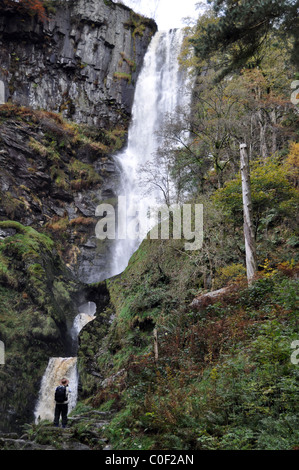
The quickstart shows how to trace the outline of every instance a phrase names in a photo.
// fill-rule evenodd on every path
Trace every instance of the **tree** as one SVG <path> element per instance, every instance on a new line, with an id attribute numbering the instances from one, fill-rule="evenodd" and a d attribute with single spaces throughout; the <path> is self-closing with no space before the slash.
<path id="1" fill-rule="evenodd" d="M 140 166 L 139 171 L 140 178 L 139 185 L 144 191 L 144 197 L 150 193 L 155 194 L 157 201 L 160 201 L 168 206 L 170 206 L 172 202 L 176 202 L 179 197 L 174 190 L 172 182 L 170 166 L 170 162 L 166 156 L 156 155 L 152 161 L 149 161 L 145 164 Z"/>
<path id="2" fill-rule="evenodd" d="M 210 22 L 205 26 L 201 24 L 201 34 L 197 37 L 192 39 L 196 55 L 204 59 L 208 59 L 218 51 L 223 55 L 219 65 L 223 70 L 221 76 L 222 77 L 234 70 L 241 70 L 250 60 L 254 66 L 258 66 L 262 58 L 260 54 L 265 43 L 274 32 L 284 37 L 284 42 L 292 41 L 291 54 L 292 61 L 298 68 L 299 58 L 299 19 L 298 14 L 299 0 L 214 0 L 210 2 L 217 21 Z"/>
<path id="3" fill-rule="evenodd" d="M 266 159 L 284 152 L 292 133 L 296 132 L 296 110 L 290 99 L 290 83 L 294 76 L 295 70 L 291 65 L 288 45 L 273 33 L 269 34 L 267 43 L 263 44 L 260 50 L 261 59 L 257 68 L 251 64 L 218 81 L 219 69 L 223 64 L 223 58 L 228 59 L 228 54 L 224 55 L 218 49 L 206 60 L 202 57 L 190 54 L 190 47 L 201 42 L 206 30 L 216 28 L 220 21 L 210 9 L 199 18 L 196 27 L 188 29 L 188 38 L 185 42 L 180 61 L 182 67 L 191 69 L 194 75 L 193 100 L 193 108 L 190 116 L 185 119 L 185 127 L 190 131 L 190 139 L 187 147 L 174 160 L 176 168 L 188 167 L 188 172 L 183 170 L 181 173 L 191 180 L 191 176 L 201 192 L 205 189 L 221 188 L 225 181 L 239 171 L 239 145 L 243 142 L 247 142 L 250 161 L 261 158 Z M 173 119 L 174 122 L 180 123 L 179 119 Z"/>
<path id="4" fill-rule="evenodd" d="M 251 162 L 251 184 L 253 221 L 255 233 L 255 238 L 257 238 L 259 231 L 263 235 L 267 232 L 269 227 L 274 224 L 278 224 L 280 220 L 286 219 L 291 223 L 296 223 L 296 215 L 298 211 L 299 198 L 299 194 L 288 179 L 288 173 L 289 169 L 286 164 L 282 164 L 275 160 L 268 159 L 266 162 L 264 160 Z M 232 223 L 236 227 L 240 227 L 243 221 L 241 176 L 238 174 L 237 178 L 232 179 L 225 184 L 224 188 L 216 191 L 211 199 L 215 202 L 217 208 L 221 211 L 225 219 L 228 223 Z"/>
<path id="5" fill-rule="evenodd" d="M 257 271 L 256 251 L 253 222 L 252 213 L 252 204 L 251 187 L 250 178 L 249 161 L 246 144 L 241 144 L 240 148 L 241 160 L 241 173 L 242 183 L 243 205 L 244 231 L 245 246 L 246 260 L 246 264 L 248 283 L 251 283 Z"/>
<path id="6" fill-rule="evenodd" d="M 194 91 L 195 102 L 190 123 L 190 136 L 192 139 L 190 146 L 194 154 L 200 155 L 201 159 L 207 164 L 202 167 L 208 166 L 209 170 L 213 170 L 216 176 L 218 189 L 223 187 L 225 171 L 230 165 L 234 166 L 238 158 L 238 143 L 237 139 L 240 116 L 244 114 L 242 102 L 240 105 L 239 97 L 235 90 L 227 83 L 223 83 L 213 84 L 214 72 L 206 72 L 205 78 L 200 81 L 199 85 Z"/>
<path id="7" fill-rule="evenodd" d="M 229 81 L 230 85 L 239 96 L 239 108 L 242 104 L 244 115 L 242 119 L 250 156 L 250 160 L 261 157 L 265 159 L 279 153 L 287 145 L 292 132 L 291 128 L 285 124 L 291 115 L 296 119 L 296 110 L 290 99 L 289 84 L 292 79 L 294 71 L 290 65 L 287 51 L 283 44 L 272 42 L 265 50 L 263 59 L 259 67 L 246 69 L 242 70 L 240 74 L 233 76 Z"/>
<path id="8" fill-rule="evenodd" d="M 2 7 L 7 11 L 11 10 L 12 11 L 16 11 L 22 14 L 36 15 L 39 20 L 43 22 L 46 21 L 47 17 L 45 8 L 43 0 L 3 0 L 3 4 Z"/>
<path id="9" fill-rule="evenodd" d="M 299 143 L 293 142 L 292 142 L 290 146 L 290 149 L 289 154 L 286 161 L 286 167 L 288 176 L 290 180 L 293 183 L 294 187 L 299 188 Z"/>
<path id="10" fill-rule="evenodd" d="M 170 114 L 166 113 L 164 117 L 164 122 L 157 134 L 160 144 L 153 156 L 152 161 L 149 161 L 139 167 L 140 181 L 140 187 L 144 188 L 145 192 L 153 192 L 168 205 L 175 204 L 183 202 L 184 196 L 188 191 L 194 182 L 193 177 L 193 173 L 195 156 L 189 144 L 190 123 L 189 114 L 184 108 L 177 108 L 175 112 Z"/>

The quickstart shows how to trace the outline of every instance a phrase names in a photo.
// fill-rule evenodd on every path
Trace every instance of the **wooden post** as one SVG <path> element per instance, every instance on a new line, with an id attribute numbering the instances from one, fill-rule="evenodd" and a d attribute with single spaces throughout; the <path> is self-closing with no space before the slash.
<path id="1" fill-rule="evenodd" d="M 0 341 L 0 365 L 4 365 L 5 363 L 5 346 L 3 341 Z"/>
<path id="2" fill-rule="evenodd" d="M 157 330 L 156 327 L 153 331 L 154 337 L 154 351 L 155 361 L 157 364 L 158 360 L 158 339 Z"/>
<path id="3" fill-rule="evenodd" d="M 250 285 L 257 270 L 256 253 L 255 239 L 253 226 L 252 211 L 251 185 L 250 180 L 249 160 L 247 150 L 247 144 L 240 144 L 241 165 L 242 187 L 243 202 L 244 224 L 245 252 L 246 250 L 246 262 L 247 276 L 248 282 Z"/>

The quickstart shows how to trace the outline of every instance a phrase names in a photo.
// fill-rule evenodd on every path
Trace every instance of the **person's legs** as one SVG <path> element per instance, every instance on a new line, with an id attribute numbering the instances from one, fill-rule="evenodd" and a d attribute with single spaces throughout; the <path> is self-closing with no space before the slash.
<path id="1" fill-rule="evenodd" d="M 62 427 L 65 428 L 67 424 L 68 405 L 69 404 L 63 404 L 61 408 L 62 420 Z"/>
<path id="2" fill-rule="evenodd" d="M 54 424 L 55 426 L 59 426 L 59 422 L 61 411 L 61 405 L 57 404 L 56 404 L 55 408 L 54 419 Z"/>

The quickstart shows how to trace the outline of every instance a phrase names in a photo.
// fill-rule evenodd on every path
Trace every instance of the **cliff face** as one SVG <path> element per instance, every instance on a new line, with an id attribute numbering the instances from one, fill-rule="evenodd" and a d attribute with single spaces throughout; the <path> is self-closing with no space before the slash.
<path id="1" fill-rule="evenodd" d="M 103 126 L 109 123 L 116 123 L 130 116 L 133 99 L 135 82 L 142 65 L 144 55 L 150 40 L 156 29 L 155 23 L 137 15 L 125 6 L 106 0 L 57 0 L 48 12 L 48 20 L 43 24 L 34 17 L 17 14 L 1 7 L 0 28 L 0 102 L 12 101 L 17 104 L 59 112 L 64 116 L 77 122 Z"/>
<path id="2" fill-rule="evenodd" d="M 104 276 L 110 249 L 95 238 L 95 209 L 102 200 L 113 197 L 113 185 L 117 178 L 112 155 L 124 145 L 132 106 L 135 85 L 149 41 L 156 28 L 154 23 L 135 14 L 128 8 L 106 0 L 60 0 L 53 2 L 44 25 L 35 16 L 17 14 L 0 4 L 0 292 L 0 338 L 5 344 L 5 367 L 0 370 L 1 387 L 0 430 L 11 429 L 31 420 L 42 376 L 49 358 L 72 354 L 68 333 L 79 304 L 89 300 L 98 302 L 98 312 L 103 304 L 97 292 L 90 293 L 85 283 L 93 282 L 94 275 L 100 273 Z"/>
<path id="3" fill-rule="evenodd" d="M 124 146 L 133 100 L 135 84 L 143 62 L 143 58 L 156 26 L 154 22 L 138 15 L 128 8 L 107 0 L 57 0 L 47 11 L 48 18 L 44 24 L 34 17 L 0 7 L 0 103 L 12 102 L 0 108 L 1 143 L 0 166 L 1 171 L 0 188 L 0 219 L 12 219 L 39 229 L 48 225 L 57 242 L 70 229 L 68 241 L 61 242 L 63 257 L 81 281 L 88 283 L 104 279 L 110 250 L 96 239 L 94 228 L 97 221 L 94 217 L 96 207 L 103 200 L 114 196 L 113 189 L 117 176 L 111 154 Z M 50 115 L 51 111 L 58 112 L 69 121 L 88 125 L 89 129 L 70 127 L 56 115 Z M 20 112 L 19 104 L 25 108 Z"/>
<path id="4" fill-rule="evenodd" d="M 10 104 L 0 106 L 0 220 L 14 220 L 38 230 L 47 232 L 55 240 L 57 250 L 61 253 L 64 260 L 80 280 L 87 283 L 104 278 L 109 263 L 109 249 L 95 236 L 96 208 L 106 196 L 113 194 L 112 186 L 113 180 L 117 180 L 114 164 L 111 155 L 123 145 L 126 134 L 125 128 L 117 126 L 112 130 L 89 128 L 66 121 L 56 114 L 45 111 L 39 111 Z"/>

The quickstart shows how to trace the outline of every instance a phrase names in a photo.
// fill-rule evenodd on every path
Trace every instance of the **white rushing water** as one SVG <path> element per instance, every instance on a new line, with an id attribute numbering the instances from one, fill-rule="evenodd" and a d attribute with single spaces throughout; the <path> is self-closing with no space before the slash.
<path id="1" fill-rule="evenodd" d="M 59 358 L 50 358 L 50 359 L 42 380 L 38 403 L 35 412 L 35 421 L 44 420 L 48 420 L 53 422 L 55 406 L 54 396 L 56 387 L 59 385 L 62 378 L 67 377 L 69 381 L 69 388 L 71 392 L 69 395 L 69 412 L 75 407 L 77 400 L 78 379 L 77 364 L 77 357 L 62 358 L 58 357 Z"/>
<path id="2" fill-rule="evenodd" d="M 121 273 L 126 267 L 130 258 L 137 248 L 142 240 L 142 236 L 135 239 L 131 236 L 124 236 L 121 240 L 120 233 L 124 234 L 142 203 L 143 208 L 154 207 L 159 204 L 160 194 L 152 191 L 152 187 L 144 185 L 140 187 L 140 167 L 153 162 L 156 153 L 161 143 L 158 133 L 163 127 L 166 117 L 175 112 L 178 107 L 184 107 L 189 101 L 190 95 L 187 89 L 187 76 L 179 69 L 178 56 L 181 50 L 183 38 L 183 29 L 174 29 L 167 32 L 157 32 L 153 38 L 144 59 L 143 67 L 137 82 L 132 113 L 132 123 L 129 129 L 127 148 L 116 157 L 116 161 L 120 168 L 121 176 L 121 182 L 117 195 L 125 198 L 127 206 L 127 216 L 118 218 L 118 234 L 115 245 L 111 276 Z M 141 226 L 146 227 L 145 222 Z"/>
<path id="3" fill-rule="evenodd" d="M 79 307 L 79 312 L 80 312 L 75 318 L 72 326 L 71 335 L 73 339 L 75 342 L 80 332 L 84 327 L 86 324 L 95 319 L 96 310 L 97 308 L 95 303 L 93 302 L 87 302 L 87 303 Z"/>

